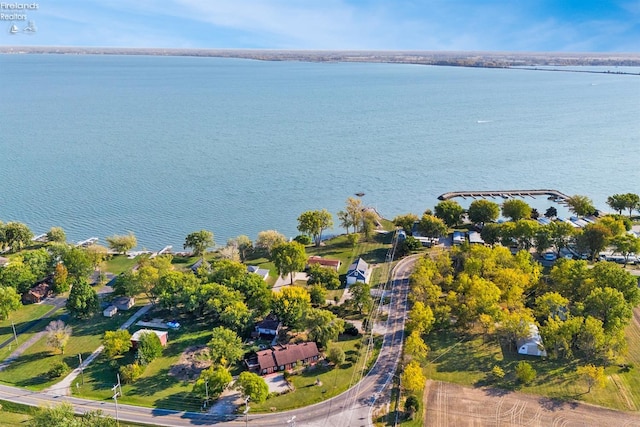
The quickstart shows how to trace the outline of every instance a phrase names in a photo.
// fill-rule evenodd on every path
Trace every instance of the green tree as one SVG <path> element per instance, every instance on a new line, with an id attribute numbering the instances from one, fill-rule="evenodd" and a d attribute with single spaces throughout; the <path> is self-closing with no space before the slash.
<path id="1" fill-rule="evenodd" d="M 336 270 L 332 268 L 324 267 L 318 263 L 309 265 L 308 274 L 308 285 L 314 285 L 319 284 L 328 289 L 336 289 L 340 287 L 340 281 L 339 276 Z"/>
<path id="2" fill-rule="evenodd" d="M 594 386 L 603 388 L 606 384 L 606 377 L 602 366 L 597 367 L 592 364 L 588 364 L 583 366 L 577 366 L 576 373 L 581 380 L 585 382 L 588 387 L 587 393 L 591 393 L 590 392 Z"/>
<path id="3" fill-rule="evenodd" d="M 611 230 L 602 224 L 592 223 L 587 225 L 583 228 L 581 233 L 577 235 L 576 242 L 580 251 L 588 251 L 592 260 L 594 260 L 597 254 L 605 248 L 611 236 Z"/>
<path id="4" fill-rule="evenodd" d="M 333 219 L 331 214 L 325 209 L 318 211 L 307 211 L 301 214 L 298 218 L 298 225 L 297 229 L 301 232 L 310 235 L 314 240 L 316 247 L 319 247 L 321 242 L 322 232 L 326 229 L 333 228 Z"/>
<path id="5" fill-rule="evenodd" d="M 80 279 L 88 277 L 92 272 L 92 263 L 90 257 L 84 248 L 76 247 L 69 247 L 62 251 L 61 260 L 67 269 L 69 275 L 73 278 Z"/>
<path id="6" fill-rule="evenodd" d="M 87 319 L 93 316 L 99 309 L 99 303 L 96 291 L 90 286 L 86 280 L 78 280 L 73 283 L 66 305 L 67 310 L 71 316 L 77 319 Z"/>
<path id="7" fill-rule="evenodd" d="M 627 193 L 625 194 L 615 194 L 608 197 L 607 202 L 609 206 L 620 214 L 621 214 L 623 210 L 628 209 L 630 218 L 632 214 L 632 211 L 640 206 L 640 196 L 636 194 L 632 193 Z"/>
<path id="8" fill-rule="evenodd" d="M 106 331 L 103 338 L 103 342 L 105 354 L 109 359 L 113 359 L 115 357 L 123 354 L 130 350 L 132 345 L 131 342 L 131 335 L 128 330 Z"/>
<path id="9" fill-rule="evenodd" d="M 311 307 L 310 300 L 310 296 L 306 289 L 298 286 L 292 286 L 281 289 L 279 292 L 274 293 L 272 306 L 274 314 L 286 325 L 292 327 L 297 327 L 307 312 Z"/>
<path id="10" fill-rule="evenodd" d="M 312 308 L 307 311 L 305 318 L 305 326 L 308 331 L 308 335 L 310 339 L 320 344 L 320 346 L 326 348 L 329 343 L 338 339 L 339 334 L 344 331 L 344 321 L 340 319 L 333 313 L 327 310 Z"/>
<path id="11" fill-rule="evenodd" d="M 425 237 L 438 238 L 447 234 L 447 226 L 443 220 L 435 216 L 431 215 L 425 213 L 420 220 L 418 224 L 418 229 L 421 235 Z"/>
<path id="12" fill-rule="evenodd" d="M 225 368 L 221 366 L 215 367 L 211 366 L 201 372 L 193 387 L 193 393 L 204 398 L 207 396 L 207 391 L 210 398 L 215 399 L 226 389 L 233 379 L 230 372 Z"/>
<path id="13" fill-rule="evenodd" d="M 247 257 L 251 252 L 253 248 L 253 244 L 249 237 L 245 235 L 240 235 L 227 241 L 227 245 L 237 248 L 241 261 L 244 262 L 246 261 Z"/>
<path id="14" fill-rule="evenodd" d="M 552 206 L 546 209 L 544 216 L 547 218 L 553 218 L 557 217 L 558 213 L 556 208 Z"/>
<path id="15" fill-rule="evenodd" d="M 6 287 L 12 287 L 19 293 L 27 292 L 36 282 L 37 278 L 29 266 L 23 263 L 21 257 L 12 259 L 11 263 L 0 269 L 0 285 Z"/>
<path id="16" fill-rule="evenodd" d="M 144 366 L 138 363 L 139 362 L 135 362 L 130 364 L 124 365 L 119 367 L 119 373 L 124 384 L 129 384 L 135 382 L 144 372 Z"/>
<path id="17" fill-rule="evenodd" d="M 317 284 L 313 285 L 309 288 L 310 300 L 311 298 L 311 303 L 317 306 L 322 305 L 326 303 L 327 290 L 321 285 Z"/>
<path id="18" fill-rule="evenodd" d="M 569 300 L 557 292 L 548 292 L 535 299 L 535 307 L 534 312 L 539 319 L 545 319 L 549 317 L 562 317 L 568 308 Z"/>
<path id="19" fill-rule="evenodd" d="M 532 382 L 536 377 L 537 373 L 533 367 L 528 362 L 522 361 L 517 364 L 515 371 L 516 371 L 516 376 L 519 381 L 524 384 L 528 384 Z"/>
<path id="20" fill-rule="evenodd" d="M 379 221 L 379 216 L 373 211 L 367 208 L 362 214 L 362 220 L 361 229 L 364 237 L 366 241 L 370 241 L 374 231 L 376 228 Z"/>
<path id="21" fill-rule="evenodd" d="M 566 203 L 570 211 L 571 211 L 577 215 L 582 216 L 593 214 L 596 210 L 591 199 L 586 196 L 580 195 L 575 195 L 566 199 Z"/>
<path id="22" fill-rule="evenodd" d="M 472 202 L 469 207 L 468 212 L 468 216 L 470 221 L 477 224 L 483 224 L 488 222 L 492 222 L 497 220 L 500 214 L 500 207 L 497 203 L 484 199 L 480 199 Z"/>
<path id="23" fill-rule="evenodd" d="M 293 273 L 295 272 L 302 271 L 305 267 L 307 259 L 305 248 L 303 245 L 297 242 L 288 242 L 276 246 L 272 248 L 271 255 L 272 260 L 281 276 L 289 274 L 291 280 L 290 284 L 293 285 L 294 280 Z"/>
<path id="24" fill-rule="evenodd" d="M 610 230 L 612 237 L 624 234 L 627 230 L 625 224 L 623 220 L 624 217 L 609 215 L 598 218 L 597 224 L 602 225 L 606 227 Z"/>
<path id="25" fill-rule="evenodd" d="M 215 245 L 214 236 L 212 232 L 203 229 L 199 231 L 190 233 L 186 236 L 185 241 L 183 245 L 184 249 L 191 248 L 195 256 L 203 257 L 207 249 Z"/>
<path id="26" fill-rule="evenodd" d="M 489 223 L 484 225 L 481 231 L 481 237 L 484 241 L 486 243 L 492 246 L 500 242 L 501 238 L 501 224 Z"/>
<path id="27" fill-rule="evenodd" d="M 463 212 L 464 214 L 464 209 L 457 202 L 453 200 L 446 200 L 438 203 L 434 208 L 434 212 L 435 216 L 443 220 L 444 223 L 449 227 L 454 227 L 460 223 Z"/>
<path id="28" fill-rule="evenodd" d="M 549 224 L 545 227 L 549 230 L 552 244 L 555 248 L 557 254 L 560 250 L 567 247 L 575 234 L 575 229 L 570 223 L 558 221 L 554 221 Z"/>
<path id="29" fill-rule="evenodd" d="M 115 280 L 113 287 L 114 292 L 116 295 L 120 295 L 132 297 L 140 293 L 142 289 L 140 285 L 139 276 L 139 272 L 130 271 L 126 271 L 118 276 Z M 142 268 L 149 268 L 146 266 Z"/>
<path id="30" fill-rule="evenodd" d="M 256 240 L 255 247 L 264 251 L 270 256 L 273 248 L 281 244 L 286 243 L 287 240 L 285 236 L 275 230 L 267 230 L 259 232 Z"/>
<path id="31" fill-rule="evenodd" d="M 620 329 L 628 323 L 632 316 L 632 309 L 626 301 L 622 292 L 616 289 L 608 287 L 593 289 L 584 302 L 584 312 L 593 316 L 603 322 L 603 326 L 606 331 L 610 331 Z"/>
<path id="32" fill-rule="evenodd" d="M 503 202 L 502 207 L 502 215 L 507 218 L 510 218 L 513 222 L 517 221 L 521 219 L 526 219 L 530 218 L 531 214 L 531 207 L 527 203 L 522 200 L 518 199 L 510 199 Z"/>
<path id="33" fill-rule="evenodd" d="M 616 251 L 622 254 L 625 258 L 625 266 L 628 261 L 629 257 L 632 253 L 640 253 L 640 239 L 633 235 L 629 234 L 622 234 L 612 238 L 610 243 L 614 246 Z"/>
<path id="34" fill-rule="evenodd" d="M 593 280 L 593 285 L 600 288 L 609 287 L 620 291 L 624 296 L 624 298 L 632 308 L 640 304 L 640 290 L 638 286 L 637 276 L 636 276 L 612 263 L 597 263 L 589 271 L 589 275 Z"/>
<path id="35" fill-rule="evenodd" d="M 360 199 L 349 197 L 346 202 L 345 212 L 348 219 L 347 223 L 354 228 L 354 233 L 358 232 L 358 227 L 362 225 L 363 219 L 363 214 L 364 208 Z M 341 225 L 343 226 L 346 224 L 342 221 Z M 349 234 L 348 229 L 347 230 L 347 234 Z"/>
<path id="36" fill-rule="evenodd" d="M 409 235 L 411 235 L 413 228 L 414 224 L 419 221 L 419 217 L 411 212 L 407 214 L 397 216 L 392 220 L 395 226 L 400 227 Z"/>
<path id="37" fill-rule="evenodd" d="M 152 362 L 154 360 L 162 355 L 162 345 L 159 337 L 153 332 L 142 333 L 139 339 L 137 348 L 136 359 L 140 365 L 145 366 Z"/>
<path id="38" fill-rule="evenodd" d="M 106 238 L 109 248 L 119 253 L 123 254 L 137 246 L 137 239 L 133 233 L 129 233 L 128 235 L 116 235 L 110 236 Z"/>
<path id="39" fill-rule="evenodd" d="M 353 226 L 353 225 L 349 216 L 347 212 L 341 210 L 337 213 L 337 217 L 342 228 L 344 228 L 348 236 L 349 234 L 349 228 Z M 354 227 L 354 233 L 355 231 L 355 225 Z"/>
<path id="40" fill-rule="evenodd" d="M 412 361 L 407 364 L 401 376 L 401 382 L 405 390 L 411 393 L 418 393 L 423 391 L 426 382 L 426 378 L 423 373 L 421 366 L 416 361 Z"/>
<path id="41" fill-rule="evenodd" d="M 24 264 L 28 265 L 32 272 L 38 280 L 44 279 L 53 273 L 53 264 L 51 255 L 45 248 L 40 248 L 40 249 L 25 251 L 21 253 Z"/>
<path id="42" fill-rule="evenodd" d="M 13 287 L 0 287 L 0 320 L 4 320 L 7 319 L 10 312 L 17 310 L 22 306 L 20 295 L 16 291 Z"/>
<path id="43" fill-rule="evenodd" d="M 404 410 L 408 413 L 409 419 L 413 420 L 420 407 L 420 400 L 414 395 L 410 395 L 406 398 L 404 406 Z"/>
<path id="44" fill-rule="evenodd" d="M 351 295 L 351 301 L 355 306 L 358 310 L 360 314 L 367 313 L 372 309 L 373 305 L 373 300 L 371 296 L 371 290 L 370 285 L 362 282 L 356 282 L 349 287 L 349 291 Z"/>
<path id="45" fill-rule="evenodd" d="M 3 226 L 3 240 L 6 246 L 8 246 L 12 252 L 18 252 L 30 244 L 33 237 L 33 234 L 27 225 L 17 222 L 9 222 Z"/>
<path id="46" fill-rule="evenodd" d="M 91 263 L 92 267 L 94 271 L 98 269 L 102 262 L 106 260 L 109 256 L 108 249 L 102 245 L 92 244 L 85 249 Z"/>
<path id="47" fill-rule="evenodd" d="M 101 411 L 91 411 L 87 412 L 81 416 L 76 417 L 73 406 L 68 403 L 64 403 L 50 407 L 42 407 L 35 410 L 32 418 L 28 423 L 28 427 L 116 427 L 117 423 L 112 417 L 104 415 Z"/>
<path id="48" fill-rule="evenodd" d="M 533 238 L 534 242 L 534 246 L 538 255 L 540 255 L 549 248 L 553 246 L 553 241 L 552 237 L 551 230 L 548 226 L 539 226 Z"/>
<path id="49" fill-rule="evenodd" d="M 48 243 L 49 242 L 54 242 L 65 243 L 66 241 L 66 235 L 64 231 L 61 227 L 51 227 L 49 231 L 48 231 L 46 235 Z"/>
<path id="50" fill-rule="evenodd" d="M 252 402 L 261 403 L 265 401 L 269 393 L 269 388 L 264 379 L 258 375 L 244 370 L 238 377 L 236 383 L 236 387 L 241 393 L 243 397 L 249 397 Z"/>
<path id="51" fill-rule="evenodd" d="M 539 223 L 535 221 L 527 219 L 522 219 L 515 221 L 515 228 L 514 226 L 512 237 L 516 239 L 519 248 L 523 249 L 528 251 L 534 244 L 534 239 L 540 227 Z"/>
<path id="52" fill-rule="evenodd" d="M 60 320 L 54 320 L 49 323 L 45 329 L 46 333 L 47 341 L 47 346 L 54 348 L 61 351 L 61 354 L 64 354 L 64 350 L 72 333 L 72 328 Z"/>
<path id="53" fill-rule="evenodd" d="M 346 358 L 344 350 L 340 347 L 336 345 L 330 345 L 327 354 L 327 360 L 335 366 L 338 366 L 344 363 Z"/>
<path id="54" fill-rule="evenodd" d="M 222 326 L 220 326 L 213 329 L 212 337 L 208 344 L 212 361 L 226 367 L 242 359 L 244 355 L 244 349 L 241 338 L 234 331 Z"/>

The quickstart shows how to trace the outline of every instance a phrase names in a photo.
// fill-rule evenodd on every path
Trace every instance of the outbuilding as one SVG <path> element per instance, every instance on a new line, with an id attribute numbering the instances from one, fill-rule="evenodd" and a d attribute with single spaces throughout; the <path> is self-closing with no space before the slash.
<path id="1" fill-rule="evenodd" d="M 147 329 L 141 329 L 134 333 L 131 338 L 131 342 L 133 350 L 137 349 L 139 341 L 144 334 L 152 333 L 157 335 L 160 340 L 161 345 L 164 347 L 167 345 L 168 335 L 167 331 L 162 331 Z"/>
<path id="2" fill-rule="evenodd" d="M 116 307 L 112 305 L 109 306 L 103 310 L 103 316 L 106 317 L 110 318 L 114 316 L 118 311 L 117 307 Z"/>

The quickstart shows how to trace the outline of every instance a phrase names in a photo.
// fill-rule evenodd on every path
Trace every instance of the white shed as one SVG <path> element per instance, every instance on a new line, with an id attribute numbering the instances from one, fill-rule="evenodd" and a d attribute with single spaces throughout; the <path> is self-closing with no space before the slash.
<path id="1" fill-rule="evenodd" d="M 520 354 L 533 356 L 546 357 L 547 353 L 544 348 L 542 340 L 538 328 L 535 324 L 531 323 L 529 326 L 529 333 L 528 337 L 521 339 L 517 341 L 518 353 Z"/>
<path id="2" fill-rule="evenodd" d="M 117 307 L 111 305 L 104 309 L 103 314 L 104 317 L 108 317 L 110 318 L 114 316 L 118 311 Z"/>

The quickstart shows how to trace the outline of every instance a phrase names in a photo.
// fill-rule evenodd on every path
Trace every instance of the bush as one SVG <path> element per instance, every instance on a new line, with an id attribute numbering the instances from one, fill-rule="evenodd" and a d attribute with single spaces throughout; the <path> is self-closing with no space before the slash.
<path id="1" fill-rule="evenodd" d="M 330 347 L 326 357 L 327 357 L 327 360 L 337 366 L 343 363 L 344 363 L 346 357 L 344 352 L 341 347 L 340 347 L 333 345 Z"/>
<path id="2" fill-rule="evenodd" d="M 144 372 L 144 367 L 137 363 L 133 363 L 120 367 L 119 371 L 122 382 L 126 384 L 131 383 L 137 380 Z"/>
<path id="3" fill-rule="evenodd" d="M 520 382 L 524 384 L 528 384 L 532 382 L 536 377 L 537 373 L 533 367 L 527 362 L 522 361 L 517 364 L 515 371 L 517 378 Z"/>
<path id="4" fill-rule="evenodd" d="M 359 331 L 356 326 L 351 323 L 347 322 L 345 325 L 344 332 L 342 333 L 353 336 L 357 336 L 359 335 Z"/>
<path id="5" fill-rule="evenodd" d="M 50 379 L 60 378 L 62 376 L 66 374 L 71 371 L 71 368 L 64 362 L 62 361 L 57 363 L 47 372 L 46 376 Z"/>
<path id="6" fill-rule="evenodd" d="M 505 373 L 503 369 L 499 366 L 495 365 L 497 366 L 494 366 L 491 372 L 491 375 L 493 379 L 498 380 L 503 379 L 505 375 Z"/>
<path id="7" fill-rule="evenodd" d="M 293 240 L 297 242 L 303 244 L 301 245 L 307 246 L 311 244 L 312 243 L 312 239 L 307 235 L 297 235 Z"/>

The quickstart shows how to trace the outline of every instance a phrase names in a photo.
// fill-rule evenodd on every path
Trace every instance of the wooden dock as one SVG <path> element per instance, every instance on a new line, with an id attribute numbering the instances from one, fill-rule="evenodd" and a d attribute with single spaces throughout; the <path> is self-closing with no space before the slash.
<path id="1" fill-rule="evenodd" d="M 447 200 L 458 197 L 466 199 L 467 197 L 475 199 L 480 198 L 492 198 L 505 199 L 519 197 L 523 198 L 528 197 L 534 198 L 540 196 L 546 196 L 558 202 L 565 202 L 570 196 L 567 195 L 557 190 L 549 189 L 541 189 L 539 190 L 507 190 L 485 191 L 464 191 L 448 192 L 443 194 L 438 197 L 439 200 Z"/>

